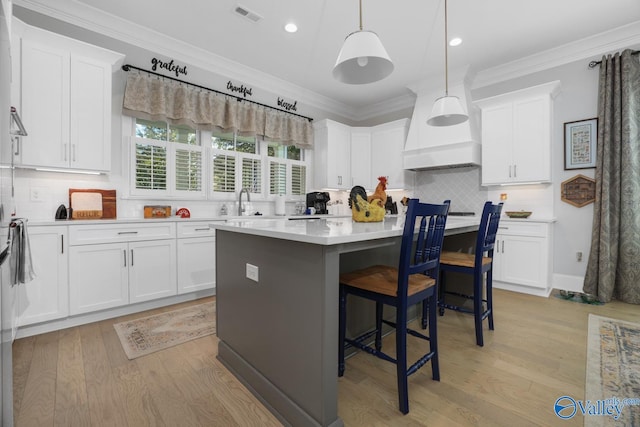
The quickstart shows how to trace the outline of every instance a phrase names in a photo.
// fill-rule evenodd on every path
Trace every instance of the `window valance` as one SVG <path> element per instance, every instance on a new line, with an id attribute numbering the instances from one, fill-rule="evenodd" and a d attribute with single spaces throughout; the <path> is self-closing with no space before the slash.
<path id="1" fill-rule="evenodd" d="M 267 140 L 309 149 L 313 147 L 313 127 L 308 119 L 250 102 L 244 102 L 234 97 L 206 90 L 186 84 L 151 76 L 144 73 L 129 73 L 124 96 L 123 114 L 147 120 L 161 120 L 173 124 L 188 125 L 196 129 L 229 132 L 235 131 L 244 136 L 260 136 Z"/>

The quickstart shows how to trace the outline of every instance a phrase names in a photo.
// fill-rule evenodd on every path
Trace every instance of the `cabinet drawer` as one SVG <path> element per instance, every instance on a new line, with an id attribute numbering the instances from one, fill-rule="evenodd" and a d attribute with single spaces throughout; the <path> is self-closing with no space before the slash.
<path id="1" fill-rule="evenodd" d="M 120 242 L 168 239 L 175 238 L 176 234 L 175 222 L 167 222 L 165 223 L 143 224 L 138 223 L 115 225 L 114 224 L 104 225 L 95 224 L 87 225 L 70 226 L 70 245 L 77 245 Z"/>
<path id="2" fill-rule="evenodd" d="M 549 225 L 545 223 L 539 223 L 516 221 L 501 220 L 498 229 L 498 235 L 515 235 L 524 236 L 547 237 L 549 228 Z"/>
<path id="3" fill-rule="evenodd" d="M 215 221 L 204 221 L 200 222 L 177 223 L 177 237 L 180 238 L 205 237 L 215 236 L 215 229 L 209 225 Z M 219 222 L 224 223 L 224 220 Z"/>

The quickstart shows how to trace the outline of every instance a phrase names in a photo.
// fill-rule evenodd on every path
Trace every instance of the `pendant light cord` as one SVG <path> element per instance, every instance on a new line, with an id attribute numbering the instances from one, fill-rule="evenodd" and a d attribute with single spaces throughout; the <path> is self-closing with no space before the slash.
<path id="1" fill-rule="evenodd" d="M 362 0 L 359 0 L 359 23 L 360 31 L 364 30 L 363 29 L 362 18 Z"/>
<path id="2" fill-rule="evenodd" d="M 445 96 L 448 96 L 448 23 L 447 4 L 447 0 L 444 0 L 445 4 L 445 35 L 444 39 L 445 49 Z"/>

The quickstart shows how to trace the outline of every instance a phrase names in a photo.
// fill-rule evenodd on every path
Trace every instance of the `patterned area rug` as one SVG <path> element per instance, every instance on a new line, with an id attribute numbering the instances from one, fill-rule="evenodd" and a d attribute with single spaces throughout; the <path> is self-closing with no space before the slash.
<path id="1" fill-rule="evenodd" d="M 585 415 L 585 426 L 640 426 L 640 360 L 640 324 L 633 323 L 590 314 L 589 319 L 585 401 L 605 401 L 604 405 L 614 402 L 618 399 L 623 405 L 625 399 L 630 399 L 629 404 L 621 407 L 620 416 L 617 420 L 611 415 Z"/>
<path id="2" fill-rule="evenodd" d="M 215 319 L 215 302 L 208 302 L 133 320 L 114 324 L 115 329 L 128 358 L 132 359 L 180 344 L 194 339 L 216 333 Z"/>

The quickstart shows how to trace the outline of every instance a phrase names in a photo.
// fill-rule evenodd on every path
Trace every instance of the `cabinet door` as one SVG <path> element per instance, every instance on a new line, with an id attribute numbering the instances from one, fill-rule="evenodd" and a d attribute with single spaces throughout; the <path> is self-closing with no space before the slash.
<path id="1" fill-rule="evenodd" d="M 57 49 L 24 39 L 22 45 L 22 117 L 24 124 L 28 131 L 28 136 L 21 139 L 17 162 L 23 165 L 34 166 L 69 167 L 69 91 L 70 55 L 68 51 Z M 84 137 L 90 139 L 88 135 Z"/>
<path id="2" fill-rule="evenodd" d="M 103 244 L 72 246 L 69 251 L 70 256 L 69 261 L 70 278 L 69 283 L 70 291 L 69 298 L 71 315 L 90 312 L 125 305 L 129 303 L 128 286 L 128 245 L 124 243 Z"/>
<path id="3" fill-rule="evenodd" d="M 178 293 L 180 294 L 205 289 L 210 289 L 215 288 L 215 237 L 203 237 L 201 238 L 190 238 L 178 239 L 177 263 L 178 281 Z"/>
<path id="4" fill-rule="evenodd" d="M 128 253 L 129 261 L 129 299 L 130 303 L 140 302 L 177 294 L 176 277 L 176 246 L 175 239 L 167 240 L 146 241 L 129 243 Z"/>
<path id="5" fill-rule="evenodd" d="M 403 167 L 403 154 L 408 128 L 408 120 L 400 120 L 391 124 L 387 124 L 372 128 L 371 153 L 371 163 L 372 179 L 374 186 L 377 185 L 379 176 L 385 176 L 388 180 L 388 189 L 405 189 L 409 183 L 405 182 L 405 176 L 411 173 L 405 171 Z"/>
<path id="6" fill-rule="evenodd" d="M 110 169 L 111 155 L 110 151 L 111 139 L 111 69 L 109 65 L 89 58 L 73 55 L 71 59 L 70 110 L 70 166 L 74 168 L 106 171 Z"/>
<path id="7" fill-rule="evenodd" d="M 69 313 L 68 282 L 68 251 L 66 235 L 66 227 L 29 227 L 30 244 L 34 270 L 37 277 L 32 281 L 18 287 L 20 322 L 21 326 L 67 317 Z"/>
<path id="8" fill-rule="evenodd" d="M 375 188 L 375 182 L 371 182 L 371 134 L 368 130 L 352 130 L 351 135 L 350 149 L 351 169 L 351 179 L 350 186 L 360 185 L 368 189 Z"/>
<path id="9" fill-rule="evenodd" d="M 328 168 L 328 185 L 330 188 L 343 189 L 349 189 L 352 187 L 351 182 L 351 148 L 350 144 L 351 136 L 349 127 L 339 125 L 329 127 L 328 154 L 327 164 Z"/>
<path id="10" fill-rule="evenodd" d="M 501 251 L 496 268 L 500 270 L 500 273 L 496 280 L 517 284 L 539 288 L 547 288 L 549 284 L 546 283 L 548 275 L 546 239 L 538 237 L 503 235 L 499 236 Z"/>
<path id="11" fill-rule="evenodd" d="M 514 130 L 514 135 L 512 139 L 513 149 L 513 182 L 551 181 L 550 142 L 551 135 L 550 124 L 550 105 L 549 96 L 538 98 L 530 99 L 514 102 L 514 112 L 513 116 Z"/>
<path id="12" fill-rule="evenodd" d="M 482 181 L 483 185 L 498 184 L 506 182 L 510 182 L 512 171 L 512 149 L 513 127 L 513 110 L 510 104 L 482 109 Z"/>

